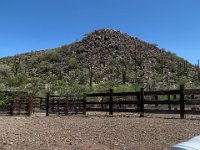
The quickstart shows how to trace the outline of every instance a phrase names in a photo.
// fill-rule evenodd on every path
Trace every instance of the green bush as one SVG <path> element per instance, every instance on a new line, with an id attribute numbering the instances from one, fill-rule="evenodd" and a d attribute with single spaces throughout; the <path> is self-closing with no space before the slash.
<path id="1" fill-rule="evenodd" d="M 4 64 L 0 64 L 0 78 L 2 78 L 9 77 L 11 74 L 11 68 L 7 65 Z"/>
<path id="2" fill-rule="evenodd" d="M 5 92 L 0 92 L 0 107 L 4 107 L 4 106 L 12 101 L 12 98 L 4 93 Z"/>
<path id="3" fill-rule="evenodd" d="M 70 58 L 68 61 L 69 68 L 72 69 L 76 69 L 78 64 L 77 63 L 77 59 L 75 58 Z"/>
<path id="4" fill-rule="evenodd" d="M 136 84 L 126 85 L 118 85 L 113 88 L 114 90 L 114 92 L 135 92 L 140 90 L 140 86 L 139 85 L 135 83 Z"/>
<path id="5" fill-rule="evenodd" d="M 6 79 L 7 83 L 9 87 L 20 87 L 21 85 L 25 85 L 27 83 L 28 79 L 26 75 L 24 74 L 19 74 L 15 76 L 11 76 Z"/>

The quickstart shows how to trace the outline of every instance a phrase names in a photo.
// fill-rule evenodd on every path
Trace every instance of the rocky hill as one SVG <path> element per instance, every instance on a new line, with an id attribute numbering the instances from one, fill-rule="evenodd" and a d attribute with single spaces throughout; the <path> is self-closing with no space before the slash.
<path id="1" fill-rule="evenodd" d="M 45 84 L 59 81 L 69 86 L 74 84 L 79 85 L 83 85 L 89 87 L 93 87 L 100 84 L 108 83 L 113 86 L 116 85 L 140 85 L 152 90 L 163 88 L 174 88 L 180 84 L 185 84 L 190 87 L 199 85 L 198 78 L 199 72 L 197 68 L 182 58 L 178 57 L 174 54 L 158 48 L 155 44 L 151 44 L 140 40 L 139 39 L 117 31 L 108 29 L 100 29 L 88 34 L 80 41 L 54 49 L 28 53 L 0 59 L 1 64 L 9 66 L 11 69 L 12 74 L 16 76 L 20 74 L 26 76 L 25 84 L 30 85 L 32 79 L 34 78 Z"/>

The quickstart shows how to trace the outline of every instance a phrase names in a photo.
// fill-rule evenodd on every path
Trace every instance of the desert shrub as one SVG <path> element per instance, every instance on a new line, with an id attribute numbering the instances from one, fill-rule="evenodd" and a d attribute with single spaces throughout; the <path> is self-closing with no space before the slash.
<path id="1" fill-rule="evenodd" d="M 172 62 L 170 62 L 168 68 L 169 66 L 169 68 L 172 73 L 175 73 L 177 69 L 176 64 Z"/>
<path id="2" fill-rule="evenodd" d="M 141 58 L 137 58 L 136 62 L 137 66 L 141 66 L 140 67 L 144 64 L 144 58 L 140 57 Z"/>
<path id="3" fill-rule="evenodd" d="M 82 97 L 84 93 L 88 93 L 90 89 L 89 88 L 88 86 L 81 84 L 80 84 L 76 82 L 74 82 L 74 83 L 67 87 L 67 89 L 68 87 L 67 92 L 69 96 L 78 97 L 76 98 Z"/>
<path id="4" fill-rule="evenodd" d="M 101 83 L 100 83 L 92 88 L 91 92 L 108 92 L 109 90 L 110 89 L 114 87 L 114 83 L 111 81 L 105 81 Z"/>
<path id="5" fill-rule="evenodd" d="M 0 91 L 0 107 L 2 107 L 11 102 L 12 100 L 12 98 L 11 97 L 7 95 L 3 92 Z"/>
<path id="6" fill-rule="evenodd" d="M 24 90 L 32 93 L 35 95 L 41 95 L 38 93 L 44 92 L 44 84 L 45 80 L 40 78 L 35 77 L 31 77 L 33 78 L 30 78 L 27 84 L 25 85 Z"/>
<path id="7" fill-rule="evenodd" d="M 52 70 L 52 64 L 51 64 L 48 62 L 44 61 L 39 64 L 38 65 L 40 71 L 44 73 L 48 72 Z"/>
<path id="8" fill-rule="evenodd" d="M 94 79 L 95 84 L 96 83 L 100 83 L 101 82 L 103 78 L 103 74 L 100 72 L 95 72 L 93 77 Z"/>
<path id="9" fill-rule="evenodd" d="M 81 46 L 77 48 L 76 51 L 76 52 L 80 54 L 81 53 L 85 52 L 86 51 L 85 47 Z"/>
<path id="10" fill-rule="evenodd" d="M 28 80 L 27 76 L 24 74 L 19 74 L 17 75 L 13 76 L 15 75 L 13 75 L 7 78 L 6 79 L 7 83 L 9 87 L 19 87 L 26 84 Z"/>
<path id="11" fill-rule="evenodd" d="M 70 58 L 68 61 L 69 68 L 72 69 L 76 69 L 78 65 L 77 63 L 77 59 L 75 58 Z"/>
<path id="12" fill-rule="evenodd" d="M 113 90 L 114 88 L 114 92 L 133 92 L 141 90 L 140 89 L 140 88 L 139 84 L 135 83 L 134 84 L 126 85 L 118 85 L 114 86 Z"/>
<path id="13" fill-rule="evenodd" d="M 60 62 L 61 58 L 62 58 L 60 54 L 56 51 L 52 51 L 50 55 L 49 54 L 50 59 L 49 57 L 50 61 L 51 62 Z"/>
<path id="14" fill-rule="evenodd" d="M 77 74 L 78 76 L 78 80 L 79 84 L 86 84 L 88 80 L 88 75 L 89 77 L 87 70 L 85 69 L 81 70 L 78 70 Z"/>
<path id="15" fill-rule="evenodd" d="M 11 74 L 11 68 L 7 65 L 4 64 L 0 64 L 0 78 L 2 78 L 9 77 Z"/>
<path id="16" fill-rule="evenodd" d="M 81 53 L 79 56 L 80 60 L 82 60 L 86 59 L 86 53 Z"/>

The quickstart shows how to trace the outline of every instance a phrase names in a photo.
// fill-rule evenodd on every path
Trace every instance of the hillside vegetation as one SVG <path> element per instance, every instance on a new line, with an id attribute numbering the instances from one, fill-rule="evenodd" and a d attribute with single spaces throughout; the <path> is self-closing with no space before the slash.
<path id="1" fill-rule="evenodd" d="M 19 89 L 33 92 L 39 95 L 49 91 L 59 94 L 70 94 L 99 91 L 105 91 L 111 87 L 115 89 L 115 91 L 132 91 L 137 90 L 141 87 L 145 87 L 147 90 L 168 89 L 176 88 L 180 84 L 184 84 L 188 87 L 199 87 L 199 66 L 194 66 L 182 58 L 178 57 L 172 53 L 163 49 L 159 49 L 155 44 L 150 44 L 116 30 L 102 29 L 88 34 L 80 41 L 73 43 L 69 45 L 65 45 L 55 49 L 45 50 L 17 55 L 13 57 L 0 58 L 0 85 L 1 89 Z"/>

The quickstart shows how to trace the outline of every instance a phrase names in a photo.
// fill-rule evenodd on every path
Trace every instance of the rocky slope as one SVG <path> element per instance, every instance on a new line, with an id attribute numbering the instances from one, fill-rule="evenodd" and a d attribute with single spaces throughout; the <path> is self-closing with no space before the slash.
<path id="1" fill-rule="evenodd" d="M 43 78 L 41 79 L 52 78 L 58 80 L 63 80 L 67 83 L 75 83 L 86 85 L 97 84 L 110 81 L 115 84 L 131 84 L 136 83 L 151 89 L 162 88 L 174 88 L 179 84 L 186 84 L 189 86 L 194 86 L 198 85 L 198 72 L 196 68 L 188 62 L 172 53 L 168 52 L 163 49 L 159 49 L 155 44 L 150 44 L 140 40 L 139 39 L 117 31 L 108 29 L 100 29 L 88 34 L 80 41 L 54 49 L 35 52 L 18 55 L 14 57 L 8 57 L 0 59 L 0 62 L 8 65 L 12 67 L 15 74 L 22 73 L 26 74 L 29 78 L 32 77 Z"/>

